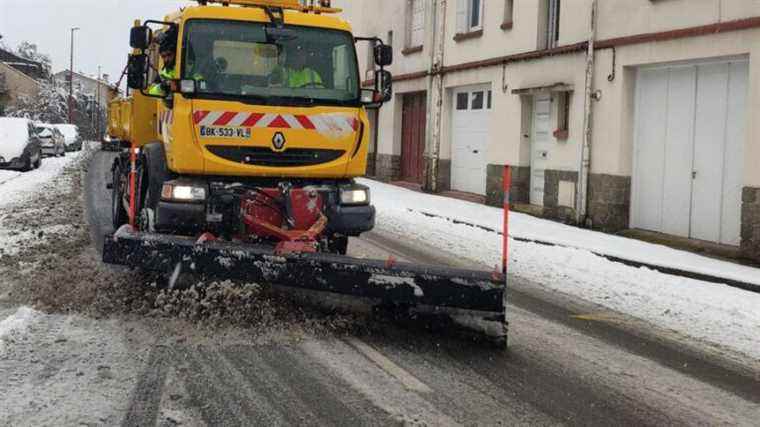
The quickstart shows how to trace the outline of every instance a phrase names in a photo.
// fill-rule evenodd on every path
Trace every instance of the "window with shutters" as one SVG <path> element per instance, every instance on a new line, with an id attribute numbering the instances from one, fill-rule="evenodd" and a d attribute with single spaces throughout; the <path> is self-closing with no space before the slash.
<path id="1" fill-rule="evenodd" d="M 468 38 L 461 36 L 475 33 L 479 35 L 483 29 L 483 20 L 484 0 L 457 0 L 457 34 L 456 39 Z"/>
<path id="2" fill-rule="evenodd" d="M 560 0 L 541 0 L 539 6 L 538 49 L 550 49 L 558 46 L 560 26 Z"/>
<path id="3" fill-rule="evenodd" d="M 406 29 L 405 54 L 411 53 L 422 50 L 425 34 L 425 0 L 407 0 Z"/>

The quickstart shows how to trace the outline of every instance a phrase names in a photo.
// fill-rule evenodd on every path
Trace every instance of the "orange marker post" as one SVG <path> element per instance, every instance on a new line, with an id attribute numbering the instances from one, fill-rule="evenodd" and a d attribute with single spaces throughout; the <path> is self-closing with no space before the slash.
<path id="1" fill-rule="evenodd" d="M 510 199 L 511 177 L 511 169 L 509 165 L 505 165 L 503 171 L 503 190 L 504 194 L 503 203 L 504 214 L 503 219 L 503 237 L 502 268 L 502 272 L 505 276 L 505 281 L 508 268 L 508 254 L 509 242 L 508 244 L 509 236 L 509 221 Z"/>
<path id="2" fill-rule="evenodd" d="M 129 184 L 130 207 L 129 208 L 129 222 L 133 229 L 136 228 L 136 158 L 136 154 L 137 148 L 136 144 L 132 143 L 130 150 L 130 161 Z"/>

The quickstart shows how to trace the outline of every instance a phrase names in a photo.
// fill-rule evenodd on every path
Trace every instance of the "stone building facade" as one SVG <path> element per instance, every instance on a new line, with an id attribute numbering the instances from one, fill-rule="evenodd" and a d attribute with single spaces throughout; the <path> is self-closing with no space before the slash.
<path id="1" fill-rule="evenodd" d="M 6 50 L 0 49 L 0 116 L 7 107 L 13 106 L 22 96 L 32 98 L 37 96 L 39 92 L 39 85 L 38 80 L 45 77 L 44 69 L 41 64 L 20 57 Z"/>
<path id="2" fill-rule="evenodd" d="M 455 190 L 482 194 L 489 204 L 500 204 L 502 167 L 513 167 L 512 203 L 528 205 L 548 218 L 608 231 L 636 228 L 739 247 L 747 256 L 760 259 L 760 215 L 758 211 L 760 172 L 752 160 L 760 158 L 760 122 L 750 119 L 760 114 L 760 3 L 753 0 L 573 0 L 402 0 L 374 1 L 334 0 L 358 35 L 380 37 L 394 47 L 394 98 L 377 113 L 372 157 L 375 174 L 380 179 L 414 181 L 429 191 Z M 417 100 L 425 96 L 424 133 L 408 132 L 411 99 Z M 371 57 L 366 49 L 358 54 L 363 73 L 371 80 Z M 422 167 L 404 157 L 418 148 L 424 152 Z"/>

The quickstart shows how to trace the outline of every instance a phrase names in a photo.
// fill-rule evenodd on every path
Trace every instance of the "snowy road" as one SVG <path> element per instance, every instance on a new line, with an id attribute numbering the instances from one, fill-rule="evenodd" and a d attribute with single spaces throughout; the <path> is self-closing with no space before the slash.
<path id="1" fill-rule="evenodd" d="M 0 357 L 0 425 L 394 425 L 455 425 L 572 424 L 595 425 L 730 424 L 753 425 L 760 410 L 760 370 L 712 353 L 674 333 L 662 331 L 596 305 L 562 298 L 527 280 L 513 279 L 509 310 L 511 329 L 509 352 L 498 352 L 449 338 L 352 317 L 302 310 L 288 301 L 259 297 L 254 306 L 241 305 L 236 295 L 216 294 L 203 300 L 203 320 L 197 321 L 190 296 L 159 294 L 134 273 L 107 269 L 98 262 L 93 240 L 109 228 L 109 194 L 105 186 L 111 154 L 96 152 L 86 170 L 67 170 L 58 179 L 67 190 L 48 192 L 2 211 L 0 227 L 68 226 L 51 240 L 28 245 L 0 259 Z M 416 241 L 407 241 L 386 233 L 373 233 L 351 243 L 351 252 L 358 256 L 385 257 L 390 254 L 412 262 L 462 264 L 462 259 Z M 227 316 L 241 306 L 247 312 L 243 321 Z M 38 217 L 30 214 L 42 210 L 51 214 Z"/>

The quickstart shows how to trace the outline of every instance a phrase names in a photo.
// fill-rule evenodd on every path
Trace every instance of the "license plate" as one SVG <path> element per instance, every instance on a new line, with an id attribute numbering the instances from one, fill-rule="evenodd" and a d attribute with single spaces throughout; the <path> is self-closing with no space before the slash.
<path id="1" fill-rule="evenodd" d="M 204 138 L 251 138 L 251 128 L 241 127 L 228 127 L 206 126 L 200 126 L 200 136 Z"/>

